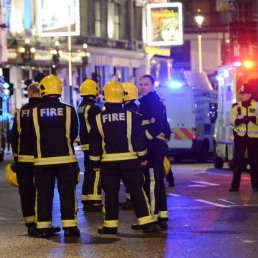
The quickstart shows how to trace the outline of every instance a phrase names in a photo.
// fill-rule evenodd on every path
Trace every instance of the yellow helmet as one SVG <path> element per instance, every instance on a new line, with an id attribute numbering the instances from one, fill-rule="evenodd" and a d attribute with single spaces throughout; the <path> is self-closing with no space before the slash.
<path id="1" fill-rule="evenodd" d="M 55 94 L 56 95 L 61 95 L 62 93 L 62 89 L 61 82 L 59 78 L 52 74 L 49 75 L 45 77 L 41 80 L 39 89 L 40 91 L 40 95 L 43 97 L 49 95 Z"/>
<path id="2" fill-rule="evenodd" d="M 171 168 L 171 165 L 169 159 L 165 156 L 163 163 L 164 168 L 164 172 L 165 176 L 164 174 L 165 178 L 168 174 Z"/>
<path id="3" fill-rule="evenodd" d="M 16 173 L 12 170 L 12 166 L 13 164 L 12 163 L 8 164 L 5 168 L 6 174 L 6 178 L 9 184 L 13 186 L 18 187 L 17 177 Z"/>
<path id="4" fill-rule="evenodd" d="M 124 97 L 124 101 L 134 100 L 138 98 L 138 90 L 135 84 L 128 82 L 124 82 L 126 83 L 122 83 L 124 90 L 127 94 Z"/>
<path id="5" fill-rule="evenodd" d="M 80 95 L 83 96 L 90 95 L 94 95 L 94 96 L 98 95 L 99 91 L 99 87 L 96 82 L 90 79 L 87 79 L 81 84 L 80 89 Z"/>
<path id="6" fill-rule="evenodd" d="M 120 82 L 116 81 L 113 80 L 105 84 L 103 91 L 104 91 L 104 96 L 105 102 L 112 103 L 123 103 L 124 95 L 124 90 L 122 85 Z"/>

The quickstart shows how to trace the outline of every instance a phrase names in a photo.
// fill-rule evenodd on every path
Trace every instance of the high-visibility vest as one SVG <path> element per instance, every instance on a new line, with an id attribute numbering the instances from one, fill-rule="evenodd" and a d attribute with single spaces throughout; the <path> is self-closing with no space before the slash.
<path id="1" fill-rule="evenodd" d="M 233 104 L 230 110 L 229 117 L 229 124 L 233 126 L 234 127 L 234 131 L 240 136 L 244 136 L 246 133 L 248 137 L 253 138 L 258 138 L 258 102 L 252 99 L 249 106 L 247 108 L 242 106 L 242 105 L 241 101 L 237 101 L 239 102 Z M 237 127 L 235 123 L 236 119 L 241 119 L 245 117 L 243 116 L 255 116 L 256 118 L 256 124 L 251 121 L 247 124 L 242 123 L 239 125 Z"/>

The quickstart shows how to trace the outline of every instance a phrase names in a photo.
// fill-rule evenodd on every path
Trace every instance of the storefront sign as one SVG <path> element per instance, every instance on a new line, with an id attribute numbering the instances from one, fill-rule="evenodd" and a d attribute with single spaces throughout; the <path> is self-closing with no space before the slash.
<path id="1" fill-rule="evenodd" d="M 183 35 L 182 12 L 182 4 L 178 2 L 174 3 L 152 4 L 147 4 L 147 44 L 150 46 L 160 46 L 179 45 L 183 45 Z"/>
<path id="2" fill-rule="evenodd" d="M 147 46 L 146 48 L 145 46 L 145 53 L 157 55 L 162 56 L 170 56 L 170 49 L 168 48 L 161 48 L 151 47 Z"/>

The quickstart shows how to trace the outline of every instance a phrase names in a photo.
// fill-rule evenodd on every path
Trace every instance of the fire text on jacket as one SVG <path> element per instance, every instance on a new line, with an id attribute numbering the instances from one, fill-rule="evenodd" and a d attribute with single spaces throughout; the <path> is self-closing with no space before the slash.
<path id="1" fill-rule="evenodd" d="M 52 116 L 63 116 L 63 108 L 42 108 L 44 109 L 40 109 L 40 116 L 42 117 L 47 116 L 51 117 Z"/>
<path id="2" fill-rule="evenodd" d="M 23 109 L 25 110 L 21 110 L 21 117 L 25 117 L 24 116 L 28 117 L 30 113 L 30 110 L 28 109 Z"/>
<path id="3" fill-rule="evenodd" d="M 114 113 L 110 114 L 103 114 L 102 117 L 102 121 L 104 124 L 107 120 L 109 122 L 120 121 L 125 121 L 125 113 Z"/>

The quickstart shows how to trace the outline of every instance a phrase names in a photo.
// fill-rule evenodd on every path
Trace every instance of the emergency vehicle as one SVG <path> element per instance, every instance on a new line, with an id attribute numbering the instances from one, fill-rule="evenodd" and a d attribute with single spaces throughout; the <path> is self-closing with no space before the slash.
<path id="1" fill-rule="evenodd" d="M 158 86 L 156 90 L 159 95 L 166 105 L 168 122 L 169 122 L 171 133 L 171 137 L 168 146 L 169 155 L 173 156 L 176 161 L 178 161 L 184 157 L 194 157 L 201 162 L 206 162 L 209 154 L 213 152 L 213 139 L 216 116 L 217 116 L 217 92 L 212 87 L 206 73 L 202 73 L 190 71 L 177 71 L 172 73 L 172 81 Z"/>
<path id="2" fill-rule="evenodd" d="M 235 62 L 232 64 L 221 67 L 218 70 L 218 74 L 217 78 L 218 82 L 218 117 L 216 122 L 214 140 L 215 149 L 214 162 L 214 166 L 217 168 L 222 168 L 224 163 L 224 162 L 228 162 L 229 168 L 232 169 L 233 167 L 233 127 L 229 125 L 228 121 L 229 113 L 232 104 L 236 102 L 238 98 L 238 94 L 240 86 L 244 83 L 248 83 L 252 85 L 253 93 L 253 98 L 258 102 L 258 67 L 255 67 L 252 61 L 248 60 L 244 62 Z"/>
<path id="3" fill-rule="evenodd" d="M 4 77 L 0 75 L 0 161 L 2 161 L 4 157 L 5 147 L 8 139 L 9 129 L 9 110 L 8 106 L 9 100 L 9 91 L 8 89 L 9 85 L 4 81 Z"/>

